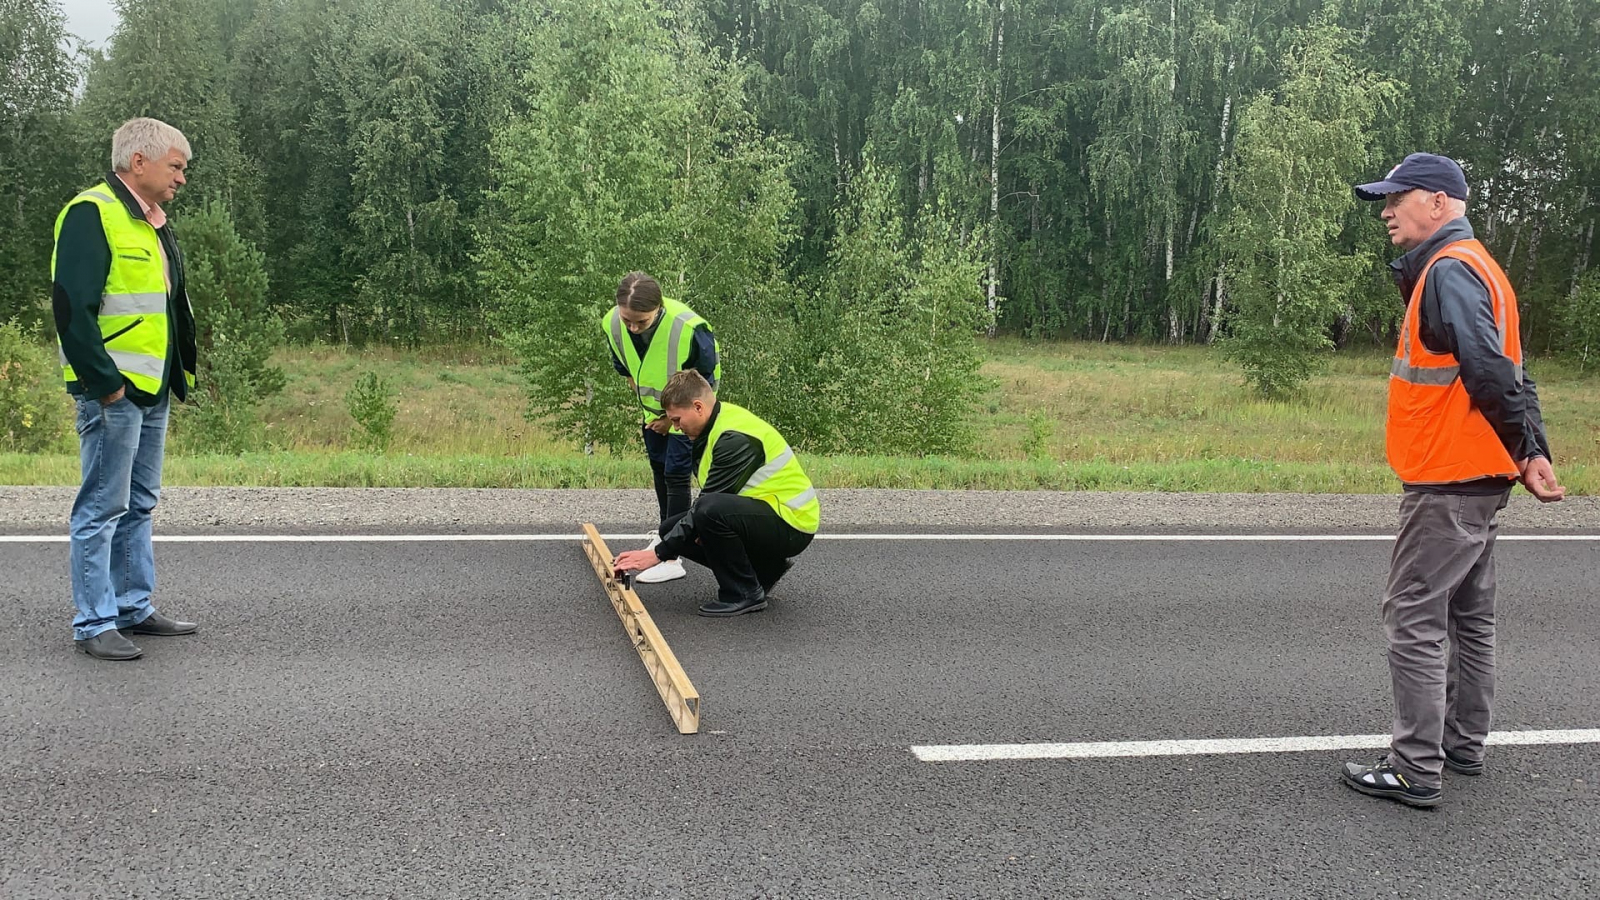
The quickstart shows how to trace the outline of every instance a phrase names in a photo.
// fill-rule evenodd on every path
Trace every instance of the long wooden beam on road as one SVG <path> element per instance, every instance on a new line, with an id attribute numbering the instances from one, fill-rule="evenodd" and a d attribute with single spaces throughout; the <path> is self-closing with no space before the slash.
<path id="1" fill-rule="evenodd" d="M 634 590 L 615 577 L 611 565 L 613 556 L 593 524 L 585 523 L 583 547 L 610 601 L 680 733 L 693 734 L 699 732 L 700 696 Z"/>

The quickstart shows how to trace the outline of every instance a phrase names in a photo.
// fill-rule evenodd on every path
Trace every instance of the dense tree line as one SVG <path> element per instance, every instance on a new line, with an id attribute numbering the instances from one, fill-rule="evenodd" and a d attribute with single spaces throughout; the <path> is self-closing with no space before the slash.
<path id="1" fill-rule="evenodd" d="M 214 199 L 265 256 L 269 301 L 297 338 L 403 342 L 498 336 L 526 347 L 532 384 L 599 438 L 611 427 L 567 402 L 616 388 L 600 365 L 587 369 L 558 351 L 599 347 L 588 321 L 623 271 L 651 268 L 688 300 L 760 339 L 734 343 L 730 378 L 796 384 L 889 355 L 933 379 L 965 351 L 944 333 L 985 326 L 1036 337 L 1225 343 L 1263 388 L 1294 384 L 1308 352 L 1330 345 L 1391 340 L 1399 308 L 1380 262 L 1392 255 L 1371 209 L 1354 203 L 1348 186 L 1420 149 L 1458 157 L 1475 187 L 1470 214 L 1519 287 L 1528 346 L 1581 351 L 1593 341 L 1590 267 L 1600 198 L 1600 4 L 1584 0 L 888 0 L 120 0 L 121 23 L 105 54 L 71 54 L 56 0 L 0 0 L 0 177 L 7 189 L 0 314 L 43 322 L 50 223 L 62 200 L 104 168 L 106 135 L 127 116 L 151 114 L 183 128 L 195 146 L 194 190 L 179 202 L 178 217 Z M 860 353 L 835 346 L 870 320 L 876 342 Z M 845 377 L 810 386 L 846 391 Z"/>

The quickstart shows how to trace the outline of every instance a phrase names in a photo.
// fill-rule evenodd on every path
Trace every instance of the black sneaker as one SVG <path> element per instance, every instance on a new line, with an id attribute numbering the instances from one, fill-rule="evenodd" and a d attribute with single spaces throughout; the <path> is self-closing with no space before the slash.
<path id="1" fill-rule="evenodd" d="M 1442 801 L 1442 791 L 1438 788 L 1429 788 L 1413 784 L 1384 758 L 1374 765 L 1363 765 L 1356 763 L 1345 763 L 1342 772 L 1343 781 L 1353 789 L 1368 795 L 1392 799 L 1414 807 L 1433 807 Z"/>
<path id="2" fill-rule="evenodd" d="M 1453 753 L 1447 749 L 1443 751 L 1445 767 L 1459 774 L 1469 776 L 1477 776 L 1484 773 L 1484 763 L 1480 760 L 1475 762 Z"/>

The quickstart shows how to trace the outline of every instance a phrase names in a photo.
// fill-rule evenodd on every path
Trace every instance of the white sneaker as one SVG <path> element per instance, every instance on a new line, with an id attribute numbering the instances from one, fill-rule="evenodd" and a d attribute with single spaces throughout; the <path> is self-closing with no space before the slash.
<path id="1" fill-rule="evenodd" d="M 675 559 L 661 562 L 657 565 L 640 573 L 634 580 L 639 583 L 653 584 L 661 583 L 686 577 L 686 572 L 681 560 Z"/>

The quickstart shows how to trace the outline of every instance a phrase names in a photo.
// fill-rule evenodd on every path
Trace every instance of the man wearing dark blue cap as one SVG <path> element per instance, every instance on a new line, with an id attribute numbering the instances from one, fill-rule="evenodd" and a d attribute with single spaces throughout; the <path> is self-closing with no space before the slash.
<path id="1" fill-rule="evenodd" d="M 1382 180 L 1354 188 L 1359 199 L 1385 202 L 1381 215 L 1393 243 L 1408 252 L 1390 265 L 1407 305 L 1391 373 L 1386 431 L 1387 458 L 1405 487 L 1383 610 L 1396 712 L 1390 752 L 1374 764 L 1345 763 L 1342 780 L 1357 791 L 1425 808 L 1440 803 L 1443 768 L 1465 776 L 1481 774 L 1494 690 L 1494 546 L 1498 514 L 1518 481 L 1543 502 L 1559 501 L 1564 493 L 1553 472 L 1534 383 L 1523 374 L 1516 292 L 1464 217 L 1468 188 L 1461 166 L 1445 156 L 1411 154 Z"/>

